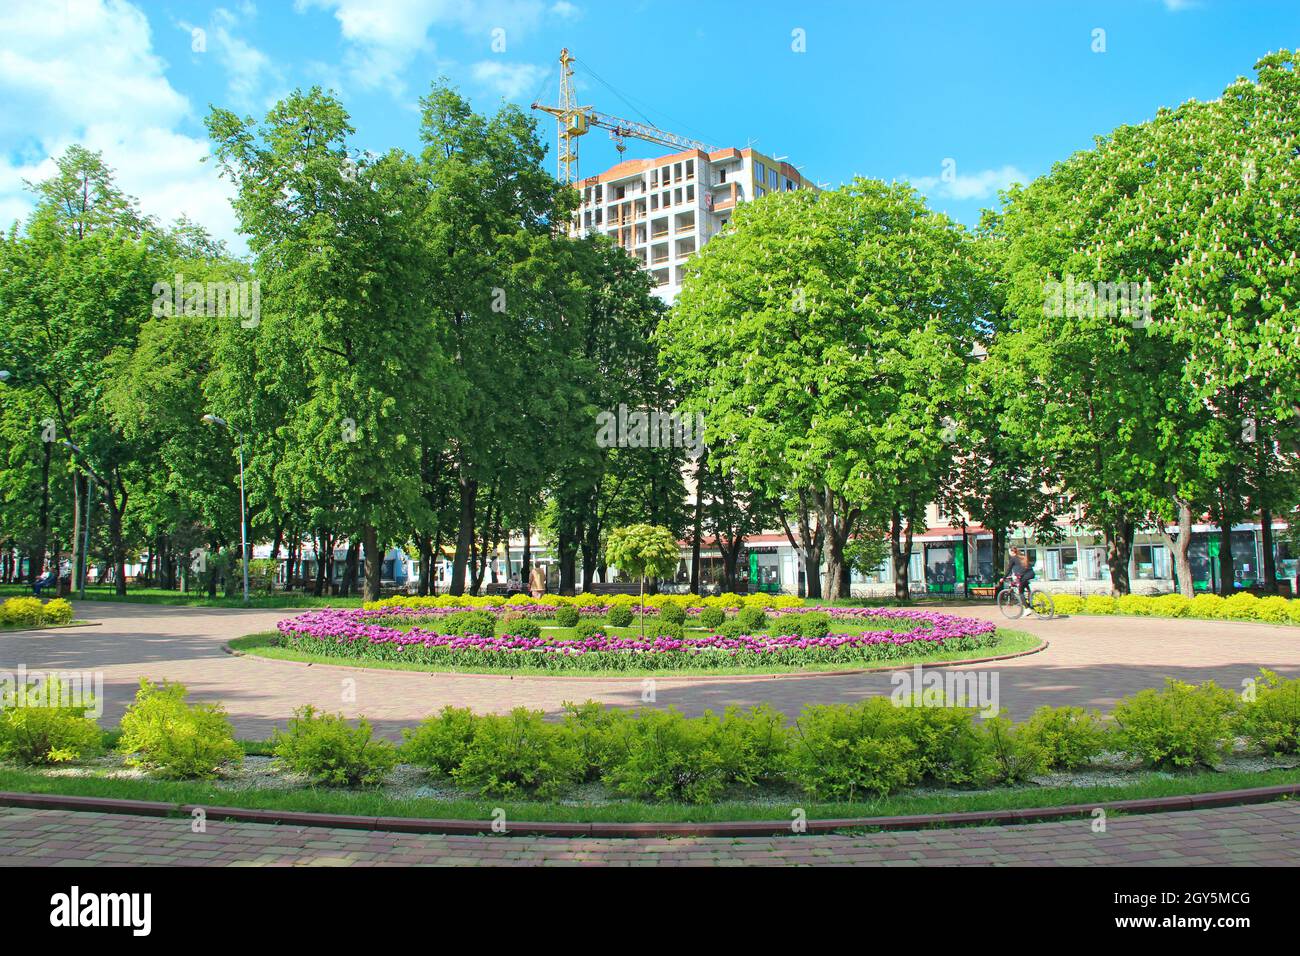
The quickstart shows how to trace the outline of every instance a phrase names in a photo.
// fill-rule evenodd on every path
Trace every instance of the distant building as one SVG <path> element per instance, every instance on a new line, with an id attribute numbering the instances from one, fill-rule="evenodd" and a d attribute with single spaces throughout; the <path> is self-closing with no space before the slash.
<path id="1" fill-rule="evenodd" d="M 652 159 L 626 160 L 598 175 L 582 179 L 578 184 L 583 198 L 573 226 L 574 234 L 605 234 L 629 252 L 654 279 L 656 296 L 671 305 L 681 288 L 685 262 L 726 227 L 737 205 L 776 192 L 818 188 L 789 163 L 770 158 L 750 148 L 712 151 L 690 150 Z"/>

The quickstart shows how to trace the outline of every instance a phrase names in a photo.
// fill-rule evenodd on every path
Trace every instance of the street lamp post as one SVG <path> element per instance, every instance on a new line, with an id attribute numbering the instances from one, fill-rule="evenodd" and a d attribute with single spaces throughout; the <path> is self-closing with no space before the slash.
<path id="1" fill-rule="evenodd" d="M 247 530 L 244 473 L 244 449 L 242 432 L 222 418 L 210 413 L 201 417 L 204 422 L 228 428 L 236 434 L 238 441 L 240 472 L 241 562 L 243 566 L 243 602 L 246 606 L 249 602 L 249 582 L 248 571 L 249 559 L 247 539 Z"/>

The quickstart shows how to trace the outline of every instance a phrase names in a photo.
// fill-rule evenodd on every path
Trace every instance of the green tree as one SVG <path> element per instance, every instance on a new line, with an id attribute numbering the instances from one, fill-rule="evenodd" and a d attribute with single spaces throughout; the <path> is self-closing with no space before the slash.
<path id="1" fill-rule="evenodd" d="M 667 527 L 645 524 L 636 524 L 614 529 L 610 534 L 606 552 L 609 562 L 625 572 L 640 579 L 641 585 L 641 635 L 644 639 L 644 599 L 646 578 L 669 575 L 676 569 L 679 558 L 678 541 Z"/>

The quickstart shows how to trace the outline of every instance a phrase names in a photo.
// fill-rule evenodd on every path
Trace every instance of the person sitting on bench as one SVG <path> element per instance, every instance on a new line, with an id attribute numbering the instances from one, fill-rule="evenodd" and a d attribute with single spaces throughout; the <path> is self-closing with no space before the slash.
<path id="1" fill-rule="evenodd" d="M 33 594 L 39 598 L 43 590 L 54 585 L 56 580 L 55 574 L 52 569 L 47 569 L 44 573 L 39 576 L 33 585 Z"/>

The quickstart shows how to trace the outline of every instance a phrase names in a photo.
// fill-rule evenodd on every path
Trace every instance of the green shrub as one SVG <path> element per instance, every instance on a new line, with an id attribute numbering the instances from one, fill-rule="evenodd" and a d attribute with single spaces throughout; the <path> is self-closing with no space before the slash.
<path id="1" fill-rule="evenodd" d="M 1047 769 L 1072 769 L 1085 765 L 1102 753 L 1106 745 L 1107 731 L 1098 712 L 1070 706 L 1056 707 L 1044 706 L 1037 709 L 1021 727 L 1021 733 L 1026 740 L 1041 750 L 1045 757 Z"/>
<path id="2" fill-rule="evenodd" d="M 911 712 L 925 709 L 896 707 L 888 698 L 878 697 L 850 705 L 808 705 L 795 723 L 789 758 L 791 776 L 807 792 L 819 799 L 856 799 L 873 792 L 882 796 L 915 785 L 923 777 L 916 739 L 902 730 Z"/>
<path id="3" fill-rule="evenodd" d="M 720 627 L 726 621 L 726 616 L 725 612 L 721 607 L 711 606 L 706 606 L 701 611 L 698 617 L 699 626 L 707 630 L 714 630 Z"/>
<path id="4" fill-rule="evenodd" d="M 402 758 L 411 764 L 425 768 L 436 775 L 447 776 L 461 763 L 473 739 L 477 719 L 470 709 L 446 706 L 439 714 L 428 718 L 415 727 L 403 730 L 404 742 L 400 751 Z"/>
<path id="5" fill-rule="evenodd" d="M 1254 699 L 1245 701 L 1240 708 L 1238 730 L 1254 748 L 1269 754 L 1289 754 L 1300 753 L 1300 679 L 1284 679 L 1272 671 L 1262 668 L 1256 681 Z"/>
<path id="6" fill-rule="evenodd" d="M 361 718 L 354 728 L 342 715 L 320 713 L 309 705 L 296 710 L 286 733 L 277 731 L 272 740 L 275 755 L 289 770 L 307 777 L 315 784 L 330 786 L 378 786 L 397 763 L 396 750 L 388 740 L 374 740 L 369 722 Z"/>
<path id="7" fill-rule="evenodd" d="M 685 609 L 680 605 L 674 602 L 662 604 L 659 610 L 659 620 L 664 623 L 669 624 L 684 624 L 686 617 Z"/>
<path id="8" fill-rule="evenodd" d="M 1182 594 L 1176 593 L 1158 596 L 1152 599 L 1153 613 L 1157 615 L 1178 618 L 1188 617 L 1192 611 L 1192 599 Z"/>
<path id="9" fill-rule="evenodd" d="M 682 640 L 684 637 L 684 627 L 680 624 L 654 622 L 652 629 L 647 631 L 647 636 L 662 637 L 666 637 L 677 640 Z"/>
<path id="10" fill-rule="evenodd" d="M 915 697 L 898 709 L 896 731 L 910 739 L 915 745 L 916 772 L 923 778 L 947 785 L 958 785 L 976 782 L 981 778 L 985 757 L 985 745 L 974 723 L 975 709 L 962 706 L 920 706 Z"/>
<path id="11" fill-rule="evenodd" d="M 1115 613 L 1115 599 L 1107 595 L 1089 595 L 1084 600 L 1083 613 L 1090 614 L 1111 614 Z"/>
<path id="12" fill-rule="evenodd" d="M 1196 594 L 1190 601 L 1191 616 L 1206 618 L 1218 618 L 1222 610 L 1225 600 L 1222 596 L 1208 592 Z"/>
<path id="13" fill-rule="evenodd" d="M 4 709 L 0 711 L 0 755 L 27 764 L 45 764 L 67 762 L 98 753 L 102 748 L 103 735 L 94 718 L 85 715 L 94 705 L 94 697 L 89 695 L 75 701 L 63 683 L 52 677 L 43 683 L 18 686 L 13 690 L 13 700 L 4 702 Z"/>
<path id="14" fill-rule="evenodd" d="M 767 622 L 767 616 L 762 607 L 746 606 L 737 613 L 736 620 L 740 622 L 743 632 L 749 634 L 756 634 L 762 632 Z"/>
<path id="15" fill-rule="evenodd" d="M 155 684 L 143 678 L 134 701 L 123 716 L 118 749 L 128 756 L 128 764 L 147 768 L 161 776 L 182 779 L 212 777 L 226 764 L 238 764 L 242 759 L 242 751 L 234 739 L 233 728 L 221 704 L 187 704 L 185 686 L 177 683 Z"/>
<path id="16" fill-rule="evenodd" d="M 574 629 L 575 637 L 580 640 L 587 640 L 604 633 L 606 629 L 604 625 L 596 621 L 588 619 L 583 619 L 578 622 Z"/>
<path id="17" fill-rule="evenodd" d="M 0 625 L 19 628 L 42 626 L 44 622 L 44 608 L 41 601 L 35 597 L 17 597 L 6 599 L 0 606 Z"/>
<path id="18" fill-rule="evenodd" d="M 830 632 L 832 621 L 830 615 L 825 612 L 813 611 L 794 616 L 799 617 L 798 626 L 794 633 L 803 638 L 810 639 L 816 639 L 825 638 Z"/>
<path id="19" fill-rule="evenodd" d="M 524 618 L 510 621 L 507 627 L 503 623 L 503 633 L 518 638 L 528 640 L 538 640 L 541 636 L 541 626 L 535 621 Z"/>
<path id="20" fill-rule="evenodd" d="M 710 711 L 695 719 L 688 719 L 675 709 L 641 711 L 632 719 L 613 723 L 607 764 L 602 780 L 624 796 L 703 803 L 711 802 L 732 786 L 751 786 L 773 774 L 784 752 L 784 732 L 779 714 L 763 706 L 744 714 L 730 707 L 721 720 Z"/>
<path id="21" fill-rule="evenodd" d="M 791 635 L 800 636 L 805 615 L 801 613 L 788 613 L 773 617 L 772 628 L 773 632 L 782 635 Z"/>
<path id="22" fill-rule="evenodd" d="M 54 598 L 46 603 L 43 608 L 43 623 L 47 625 L 62 625 L 70 623 L 73 619 L 74 611 L 72 604 L 67 600 L 60 598 Z"/>
<path id="23" fill-rule="evenodd" d="M 629 605 L 625 604 L 618 604 L 610 607 L 606 617 L 607 623 L 613 627 L 626 627 L 631 625 L 634 619 L 634 614 Z"/>
<path id="24" fill-rule="evenodd" d="M 1052 597 L 1057 615 L 1069 615 L 1083 613 L 1086 603 L 1082 597 L 1070 594 L 1057 594 Z"/>
<path id="25" fill-rule="evenodd" d="M 458 765 L 451 772 L 451 777 L 460 785 L 477 788 L 482 795 L 505 796 L 523 793 L 551 796 L 582 779 L 586 770 L 583 755 L 565 726 L 545 723 L 543 712 L 520 707 L 505 716 L 483 714 L 475 718 L 473 735 Z"/>
<path id="26" fill-rule="evenodd" d="M 558 627 L 571 628 L 577 625 L 580 616 L 578 610 L 574 607 L 566 605 L 557 607 L 555 614 L 555 620 Z"/>
<path id="27" fill-rule="evenodd" d="M 719 635 L 729 639 L 734 640 L 746 634 L 746 630 L 741 622 L 737 618 L 733 618 L 724 622 L 717 630 Z"/>
<path id="28" fill-rule="evenodd" d="M 1258 612 L 1259 598 L 1248 592 L 1241 592 L 1233 595 L 1225 599 L 1219 611 L 1219 618 L 1230 620 L 1255 620 Z"/>
<path id="29" fill-rule="evenodd" d="M 1133 594 L 1126 594 L 1115 599 L 1115 613 L 1119 614 L 1139 616 L 1146 616 L 1152 613 L 1152 599 L 1148 596 Z"/>
<path id="30" fill-rule="evenodd" d="M 603 767 L 609 765 L 611 751 L 614 746 L 617 735 L 613 725 L 621 721 L 631 719 L 627 711 L 605 706 L 593 700 L 588 700 L 580 704 L 564 702 L 564 725 L 569 734 L 572 745 L 578 753 L 582 770 L 582 779 L 588 781 L 598 780 Z"/>
<path id="31" fill-rule="evenodd" d="M 1286 624 L 1291 623 L 1291 610 L 1292 600 L 1278 595 L 1274 595 L 1259 599 L 1255 608 L 1255 620 L 1278 624 Z"/>
<path id="32" fill-rule="evenodd" d="M 455 612 L 444 617 L 441 629 L 443 633 L 462 636 L 477 635 L 484 637 L 491 637 L 495 636 L 496 619 L 490 612 L 481 610 Z"/>
<path id="33" fill-rule="evenodd" d="M 1012 784 L 1024 781 L 1044 771 L 1048 763 L 1048 756 L 1023 729 L 1014 727 L 1007 718 L 998 716 L 984 720 L 981 728 L 986 744 L 988 775 L 991 782 L 1003 784 Z"/>
<path id="34" fill-rule="evenodd" d="M 1118 702 L 1112 712 L 1117 725 L 1116 744 L 1121 752 L 1154 766 L 1183 768 L 1201 765 L 1211 766 L 1229 750 L 1233 735 L 1234 694 L 1210 682 L 1195 686 L 1167 678 L 1164 690 L 1147 689 Z"/>

